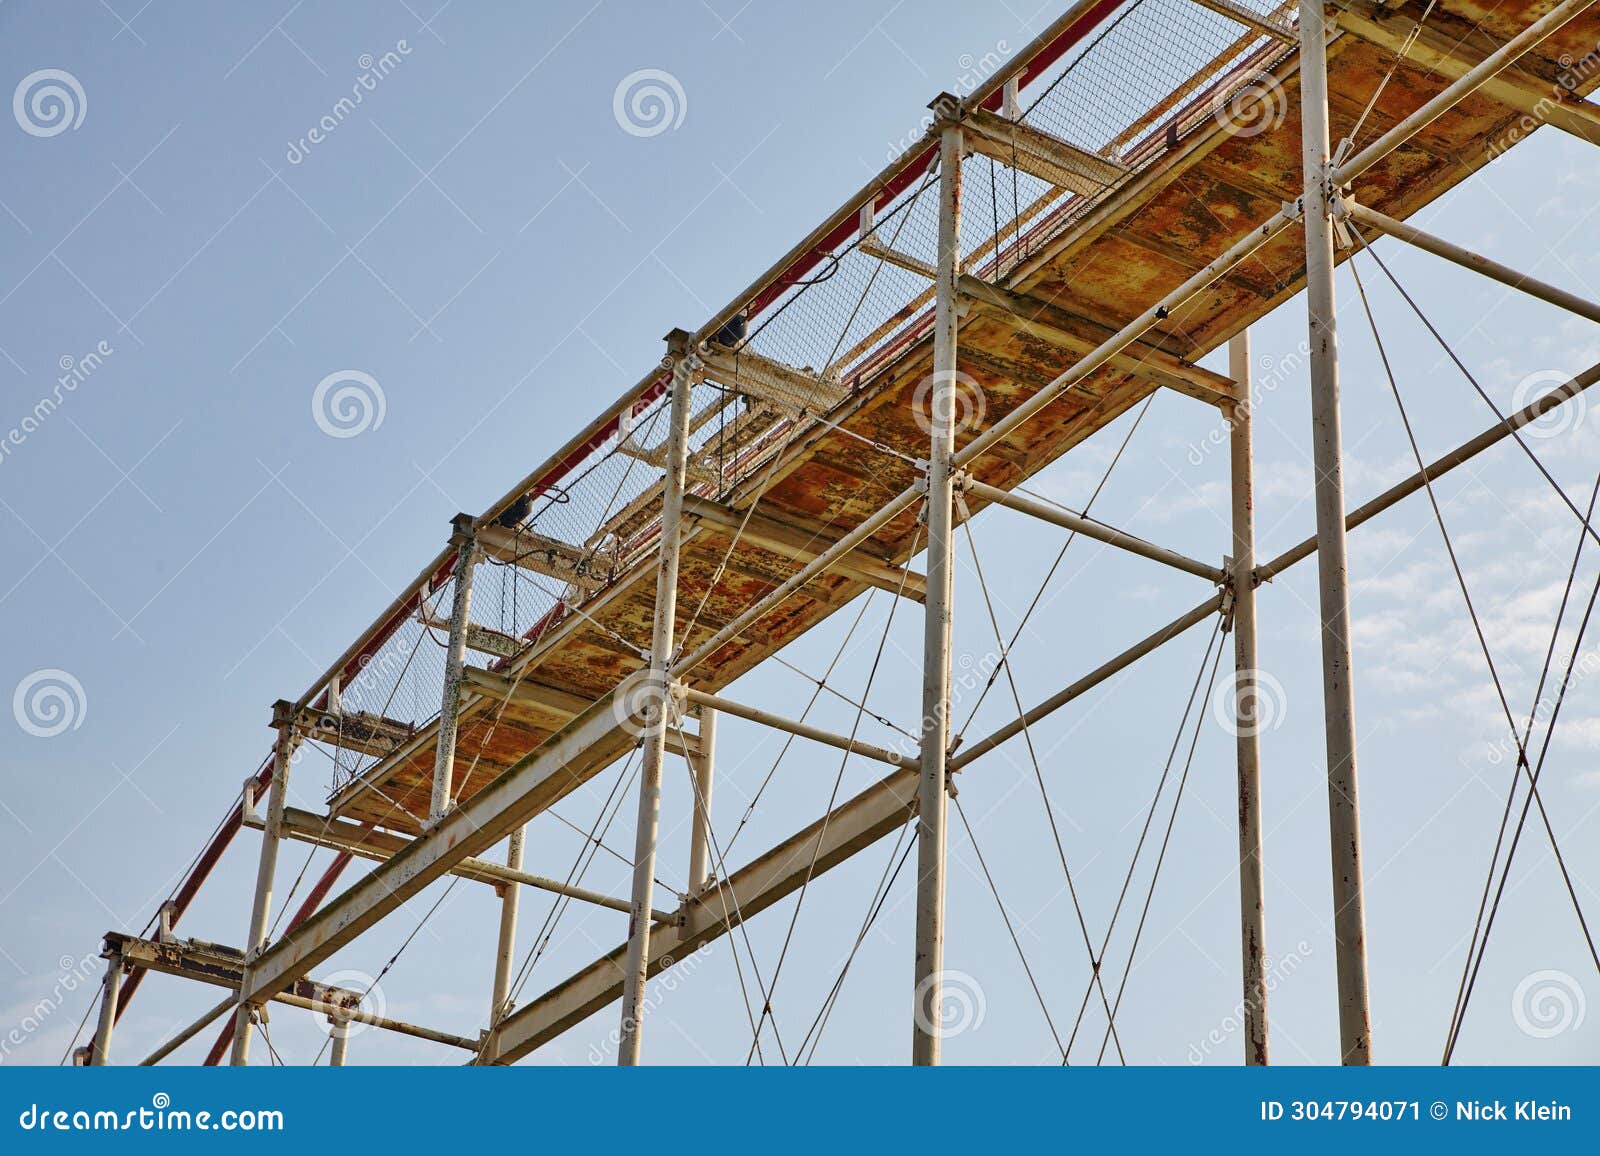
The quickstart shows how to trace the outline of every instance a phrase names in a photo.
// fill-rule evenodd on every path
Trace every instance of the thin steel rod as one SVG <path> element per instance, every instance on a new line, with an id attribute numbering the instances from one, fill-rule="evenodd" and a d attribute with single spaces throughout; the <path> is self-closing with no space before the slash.
<path id="1" fill-rule="evenodd" d="M 435 822 L 453 806 L 453 772 L 466 652 L 475 556 L 477 547 L 471 515 L 458 514 L 453 522 L 454 529 L 452 540 L 456 547 L 452 608 L 437 734 L 429 819 Z"/>
<path id="2" fill-rule="evenodd" d="M 1600 363 L 1596 363 L 1559 386 L 1428 465 L 1426 469 L 1412 474 L 1350 513 L 1346 520 L 1346 530 L 1357 527 L 1393 506 L 1406 497 L 1423 489 L 1428 480 L 1438 478 L 1498 443 L 1600 381 Z M 1257 568 L 1257 584 L 1269 581 L 1291 566 L 1314 554 L 1317 549 L 1317 538 L 1313 534 Z"/>
<path id="3" fill-rule="evenodd" d="M 1046 700 L 984 737 L 961 749 L 950 761 L 950 770 L 957 773 L 989 751 L 994 749 L 1128 667 L 1141 658 L 1218 612 L 1223 601 L 1219 593 L 1185 613 Z"/>
<path id="4" fill-rule="evenodd" d="M 694 378 L 689 358 L 688 335 L 678 331 L 668 341 L 672 358 L 671 413 L 663 487 L 660 560 L 658 565 L 651 651 L 645 673 L 644 733 L 627 960 L 617 1060 L 620 1066 L 638 1065 L 641 1057 L 641 1035 L 649 957 L 662 776 L 670 709 L 669 684 L 674 647 L 681 519 L 686 478 L 688 440 Z"/>
<path id="5" fill-rule="evenodd" d="M 224 1015 L 236 1005 L 236 996 L 229 995 L 191 1024 L 154 1051 L 141 1062 L 139 1066 L 154 1066 Z"/>
<path id="6" fill-rule="evenodd" d="M 1335 955 L 1342 1063 L 1358 1065 L 1371 1063 L 1371 1023 L 1367 971 L 1344 492 L 1335 299 L 1333 213 L 1336 199 L 1329 166 L 1329 113 L 1324 0 L 1300 0 L 1302 169 L 1304 186 L 1302 217 L 1306 255 L 1315 515 L 1318 550 L 1319 593 Z"/>
<path id="7" fill-rule="evenodd" d="M 1238 793 L 1240 911 L 1245 1064 L 1268 1064 L 1267 1000 L 1260 764 L 1261 757 L 1258 643 L 1254 568 L 1255 534 L 1253 483 L 1252 370 L 1248 329 L 1235 336 L 1229 343 L 1230 376 L 1238 383 L 1245 401 L 1235 406 L 1230 416 L 1230 467 L 1233 547 L 1229 578 L 1235 658 L 1234 715 Z"/>
<path id="8" fill-rule="evenodd" d="M 687 701 L 800 737 L 897 767 L 912 767 L 918 765 L 918 757 L 884 749 L 865 742 L 780 716 L 767 711 L 692 688 L 682 687 L 682 694 Z"/>
<path id="9" fill-rule="evenodd" d="M 357 1007 L 334 1008 L 323 1002 L 287 992 L 280 992 L 273 997 L 274 1001 L 294 1007 L 329 1015 L 342 1015 L 351 1021 L 393 1032 L 474 1052 L 480 1049 L 480 1041 L 450 1033 L 368 1013 Z"/>
<path id="10" fill-rule="evenodd" d="M 1397 124 L 1367 147 L 1335 168 L 1331 175 L 1334 187 L 1343 187 L 1407 141 L 1539 43 L 1590 8 L 1597 0 L 1565 0 L 1540 19 L 1531 25 Z M 1312 42 L 1307 35 L 1306 14 L 1309 5 L 1302 0 L 1300 28 L 1303 76 L 1307 59 L 1308 46 L 1320 57 L 1325 39 L 1325 25 L 1321 4 L 1316 4 L 1316 33 L 1323 41 Z M 1309 105 L 1302 95 L 1302 107 Z"/>
<path id="11" fill-rule="evenodd" d="M 1099 522 L 1027 497 L 973 480 L 964 482 L 966 492 L 987 502 L 1020 512 L 1101 542 L 1220 584 L 1225 573 L 1219 568 L 1167 549 Z"/>
<path id="12" fill-rule="evenodd" d="M 1346 199 L 1341 209 L 1358 222 L 1522 292 L 1600 324 L 1600 305 L 1419 229 L 1412 225 Z"/>

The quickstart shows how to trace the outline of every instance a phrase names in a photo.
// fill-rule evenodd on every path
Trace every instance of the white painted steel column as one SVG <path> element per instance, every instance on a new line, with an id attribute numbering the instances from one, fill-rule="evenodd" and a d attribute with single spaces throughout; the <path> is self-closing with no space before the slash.
<path id="1" fill-rule="evenodd" d="M 652 645 L 649 658 L 643 721 L 645 726 L 628 947 L 618 1057 L 619 1066 L 640 1063 L 643 1004 L 647 978 L 662 774 L 670 706 L 670 673 L 673 657 L 681 521 L 695 368 L 689 335 L 680 330 L 669 336 L 669 356 L 672 362 L 671 415 L 664 484 L 660 563 L 658 567 Z"/>
<path id="2" fill-rule="evenodd" d="M 515 953 L 517 924 L 522 884 L 514 882 L 505 882 L 499 885 L 501 907 L 489 1022 L 490 1038 L 484 1050 L 484 1062 L 493 1062 L 497 1048 L 495 1041 L 500 1020 L 510 1011 L 510 991 Z M 521 871 L 524 860 L 526 826 L 513 831 L 508 840 L 506 866 L 512 871 Z"/>
<path id="3" fill-rule="evenodd" d="M 88 1061 L 89 1066 L 105 1066 L 108 1062 L 111 1039 L 115 1024 L 123 977 L 123 960 L 119 954 L 113 953 L 108 956 L 107 968 L 104 979 L 97 1026 Z"/>
<path id="4" fill-rule="evenodd" d="M 281 700 L 274 705 L 273 724 L 278 734 L 274 749 L 274 765 L 269 787 L 268 807 L 262 831 L 262 840 L 250 924 L 245 943 L 246 960 L 241 979 L 248 980 L 253 960 L 266 943 L 272 902 L 272 896 L 291 762 L 296 742 L 292 725 L 293 705 Z M 253 1028 L 250 1005 L 241 1002 L 236 1011 L 235 1026 L 230 1063 L 235 1066 L 247 1066 Z"/>
<path id="5" fill-rule="evenodd" d="M 948 804 L 946 763 L 949 738 L 949 718 L 952 576 L 954 419 L 957 379 L 957 285 L 960 272 L 960 226 L 963 131 L 957 122 L 944 126 L 940 145 L 939 224 L 930 445 L 926 499 L 927 561 L 921 731 L 921 781 L 919 789 L 915 972 L 912 1063 L 932 1066 L 940 1061 Z"/>
<path id="6" fill-rule="evenodd" d="M 1304 183 L 1303 219 L 1306 244 L 1315 507 L 1317 539 L 1336 961 L 1342 1063 L 1364 1065 L 1372 1061 L 1359 817 L 1337 348 L 1332 210 L 1333 192 L 1329 170 L 1329 127 L 1324 0 L 1300 0 L 1300 19 L 1303 171 Z"/>
<path id="7" fill-rule="evenodd" d="M 441 707 L 436 745 L 434 773 L 430 806 L 430 821 L 435 821 L 452 807 L 453 772 L 470 606 L 476 550 L 476 542 L 472 516 L 459 513 L 453 520 L 452 542 L 457 551 L 453 575 L 454 587 Z"/>
<path id="8" fill-rule="evenodd" d="M 1235 336 L 1229 345 L 1230 375 L 1239 385 L 1243 399 L 1229 414 L 1233 544 L 1231 572 L 1232 614 L 1235 657 L 1235 726 L 1237 754 L 1240 892 L 1245 1064 L 1268 1064 L 1261 800 L 1257 625 L 1254 575 L 1255 545 L 1253 486 L 1252 373 L 1249 330 Z"/>
<path id="9" fill-rule="evenodd" d="M 718 711 L 711 707 L 701 706 L 698 732 L 698 754 L 689 759 L 695 787 L 687 888 L 692 895 L 703 891 L 712 874 L 711 855 L 711 806 L 714 783 L 716 730 Z"/>

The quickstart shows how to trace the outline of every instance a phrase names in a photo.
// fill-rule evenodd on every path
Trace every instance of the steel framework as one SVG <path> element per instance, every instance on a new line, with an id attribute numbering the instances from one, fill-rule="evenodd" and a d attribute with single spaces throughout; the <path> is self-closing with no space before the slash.
<path id="1" fill-rule="evenodd" d="M 1313 0 L 1269 7 L 1232 0 L 1191 0 L 1217 39 L 1167 90 L 1148 93 L 1096 140 L 1073 139 L 1095 108 L 1061 109 L 1063 79 L 1095 66 L 1097 47 L 1154 0 L 1082 0 L 972 93 L 937 98 L 925 135 L 735 300 L 697 329 L 669 334 L 665 360 L 481 516 L 458 515 L 444 550 L 298 700 L 275 704 L 273 753 L 160 917 L 155 939 L 108 933 L 104 993 L 85 1063 L 106 1064 L 118 1015 L 150 970 L 228 987 L 230 994 L 145 1060 L 152 1064 L 232 1012 L 232 1063 L 246 1064 L 263 1005 L 274 1000 L 326 1014 L 339 1064 L 353 1021 L 466 1049 L 476 1062 L 511 1063 L 620 999 L 619 1062 L 640 1062 L 646 980 L 914 820 L 916 885 L 911 1061 L 939 1062 L 950 777 L 1194 626 L 1215 621 L 1233 638 L 1236 708 L 1243 717 L 1257 691 L 1257 588 L 1314 554 L 1318 569 L 1341 1061 L 1371 1063 L 1346 533 L 1600 381 L 1595 365 L 1352 511 L 1344 494 L 1334 273 L 1370 229 L 1596 321 L 1600 307 L 1428 234 L 1404 221 L 1491 158 L 1491 145 L 1527 119 L 1600 144 L 1600 113 L 1582 98 L 1600 70 L 1569 79 L 1561 62 L 1596 51 L 1594 0 L 1504 3 L 1487 16 L 1468 4 Z M 1193 608 L 987 736 L 951 746 L 952 559 L 957 528 L 987 505 L 1006 507 L 1200 579 L 1214 588 Z M 1159 388 L 1217 408 L 1228 426 L 1233 540 L 1220 562 L 1200 561 L 1016 491 L 1029 475 Z M 921 720 L 913 752 L 888 749 L 725 697 L 724 686 L 872 587 L 922 609 Z M 441 1032 L 367 1014 L 357 994 L 309 978 L 329 957 L 446 874 L 494 886 L 502 900 L 488 1021 L 475 1036 Z M 711 819 L 717 717 L 725 713 L 886 765 L 882 779 L 735 870 L 726 865 Z M 1278 557 L 1257 561 L 1253 507 L 1250 324 L 1304 288 L 1308 305 L 1316 532 Z M 617 897 L 523 871 L 528 821 L 641 746 L 632 895 Z M 613 951 L 532 1000 L 513 1006 L 518 896 L 525 886 L 629 912 L 628 937 Z M 1259 737 L 1241 726 L 1237 746 L 1244 1061 L 1268 1062 Z M 176 937 L 174 927 L 235 830 L 260 829 L 260 859 L 243 951 Z M 688 759 L 695 791 L 688 893 L 659 908 L 655 873 L 663 766 L 670 754 Z M 829 357 L 783 359 L 782 335 L 820 331 L 819 286 L 840 270 L 892 281 L 888 305 L 827 334 Z M 447 632 L 433 718 L 390 718 L 397 649 L 433 629 Z M 278 852 L 285 839 L 338 850 L 335 864 L 277 938 L 269 937 Z M 1033 194 L 975 245 L 962 176 L 977 157 L 1013 171 Z M 323 815 L 286 805 L 293 754 L 310 742 L 351 760 Z M 474 618 L 474 575 L 488 562 L 511 567 L 536 609 L 507 628 Z M 596 462 L 643 465 L 646 476 L 589 525 L 574 524 L 575 499 Z M 377 865 L 327 900 L 352 856 Z M 1226 343 L 1230 374 L 1207 373 L 1194 362 Z M 958 421 L 971 389 L 984 400 L 982 421 Z M 648 449 L 644 425 L 665 422 L 666 435 Z M 851 454 L 875 454 L 869 480 Z M 508 840 L 504 865 L 481 857 Z"/>

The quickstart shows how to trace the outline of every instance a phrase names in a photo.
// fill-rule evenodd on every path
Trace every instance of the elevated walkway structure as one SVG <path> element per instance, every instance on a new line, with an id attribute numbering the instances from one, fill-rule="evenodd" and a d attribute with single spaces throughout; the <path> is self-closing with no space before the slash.
<path id="1" fill-rule="evenodd" d="M 497 886 L 506 895 L 499 972 L 476 1058 L 510 1063 L 620 999 L 623 1062 L 640 1058 L 639 999 L 645 977 L 757 915 L 810 879 L 915 819 L 919 886 L 913 1059 L 938 1061 L 946 777 L 1183 631 L 1221 616 L 1235 641 L 1241 704 L 1253 694 L 1256 585 L 1315 553 L 1321 576 L 1342 1057 L 1370 1058 L 1344 532 L 1593 384 L 1593 368 L 1361 508 L 1347 511 L 1341 471 L 1332 270 L 1381 230 L 1593 318 L 1593 306 L 1403 223 L 1539 127 L 1600 144 L 1600 111 L 1583 97 L 1599 82 L 1600 17 L 1589 0 L 1286 3 L 1263 0 L 1083 0 L 973 93 L 935 99 L 926 134 L 721 311 L 668 338 L 665 358 L 480 515 L 457 517 L 447 545 L 308 689 L 276 708 L 277 747 L 163 916 L 174 924 L 237 828 L 263 829 L 261 875 L 236 995 L 209 1018 L 236 1012 L 235 1063 L 248 1058 L 252 1008 L 300 990 L 321 963 L 433 881 L 451 873 Z M 1193 576 L 1197 606 L 989 737 L 948 750 L 950 555 L 954 527 L 993 504 L 1008 506 Z M 1231 431 L 1235 537 L 1197 560 L 1016 492 L 1018 486 L 1159 389 L 1219 411 Z M 736 870 L 722 862 L 703 807 L 697 817 L 693 893 L 661 903 L 652 880 L 662 757 L 685 756 L 709 794 L 716 714 L 731 713 L 883 763 L 882 780 Z M 507 1002 L 518 889 L 564 886 L 522 870 L 523 826 L 644 743 L 634 894 L 575 898 L 632 909 L 629 940 L 572 977 L 514 1009 Z M 873 588 L 903 600 L 927 621 L 921 744 L 909 752 L 879 749 L 722 696 L 727 685 Z M 1256 562 L 1251 511 L 1249 326 L 1304 289 L 1310 293 L 1317 532 L 1281 558 Z M 1248 1061 L 1267 1060 L 1256 741 L 1240 737 L 1242 964 Z M 377 866 L 266 939 L 277 845 L 286 838 L 325 845 Z M 338 768 L 325 815 L 287 808 L 284 784 L 295 748 L 319 744 Z M 104 1059 L 115 1018 L 153 957 L 111 937 L 106 1009 L 89 1055 Z M 1200 358 L 1231 343 L 1231 374 L 1202 370 Z M 482 854 L 511 836 L 511 862 L 487 863 Z"/>

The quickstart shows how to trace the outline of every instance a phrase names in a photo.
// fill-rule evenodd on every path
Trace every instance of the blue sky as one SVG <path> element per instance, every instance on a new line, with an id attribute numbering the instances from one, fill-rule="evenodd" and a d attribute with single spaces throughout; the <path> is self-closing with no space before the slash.
<path id="1" fill-rule="evenodd" d="M 82 122 L 49 136 L 6 121 L 0 143 L 0 428 L 19 425 L 78 366 L 53 413 L 0 455 L 0 607 L 8 627 L 0 690 L 69 677 L 70 723 L 47 738 L 13 712 L 0 749 L 0 1011 L 4 1062 L 57 1063 L 87 1007 L 100 933 L 141 927 L 267 750 L 270 702 L 297 695 L 445 541 L 451 514 L 482 509 L 659 359 L 666 330 L 698 325 L 859 186 L 916 127 L 928 100 L 986 55 L 1014 53 L 1057 13 L 1055 5 L 621 3 L 472 6 L 424 0 L 338 4 L 12 3 L 0 7 L 0 61 L 8 88 L 47 68 L 72 75 Z M 1437 1060 L 1509 778 L 1503 722 L 1430 513 L 1420 496 L 1350 538 L 1376 1055 L 1385 1062 Z M 1261 592 L 1262 661 L 1280 708 L 1264 743 L 1273 1047 L 1280 1062 L 1327 1062 L 1337 1053 L 1313 569 L 1306 565 Z M 1237 941 L 1232 744 L 1207 702 L 1188 787 L 1116 1027 L 1133 1063 L 1236 1062 Z M 1201 629 L 1033 732 L 1089 928 L 1102 935 L 1205 644 Z M 1518 450 L 1505 444 L 1442 482 L 1437 491 L 1515 712 L 1527 711 L 1576 538 L 1573 519 Z M 1461 1043 L 1461 1060 L 1542 1063 L 1600 1059 L 1600 1010 L 1551 1034 L 1528 1030 L 1528 996 L 1550 972 L 1573 1010 L 1600 991 L 1542 832 L 1527 831 Z M 1426 227 L 1598 300 L 1590 151 L 1545 129 L 1422 215 Z M 1025 750 L 1013 743 L 963 774 L 962 804 L 1060 1035 L 1069 1032 L 1087 981 L 1084 947 Z M 485 1022 L 496 910 L 486 887 L 437 886 L 326 966 L 324 977 L 373 976 L 416 933 L 379 985 L 388 1014 L 471 1035 Z M 1386 242 L 1379 251 L 1503 408 L 1600 358 L 1592 326 Z M 1012 657 L 1024 701 L 1039 700 L 1201 598 L 1196 580 L 1077 543 Z M 1166 394 L 1156 399 L 1095 511 L 1115 524 L 1208 560 L 1226 549 L 1226 461 L 1213 412 Z M 1060 1055 L 960 820 L 953 835 L 948 966 L 968 975 L 982 1019 L 946 1046 L 954 1063 L 1054 1062 Z M 743 1063 L 752 1041 L 739 981 L 771 970 L 786 936 L 791 900 L 672 980 L 646 1030 L 651 1061 Z M 1255 328 L 1255 355 L 1270 388 L 1257 408 L 1260 551 L 1272 555 L 1312 529 L 1302 301 Z M 903 872 L 853 964 L 816 1060 L 903 1062 L 909 1039 L 912 913 Z M 811 887 L 773 1000 L 785 1053 L 804 1037 L 850 947 L 891 850 L 886 842 Z M 1586 911 L 1600 908 L 1600 689 L 1580 680 L 1562 711 L 1544 797 Z M 1370 266 L 1362 271 L 1426 457 L 1486 428 L 1493 416 Z M 1360 501 L 1415 468 L 1347 273 L 1339 278 L 1349 496 Z M 972 527 L 998 618 L 1009 635 L 1059 547 L 1059 536 L 996 511 Z M 840 767 L 831 755 L 791 750 L 732 858 L 755 852 L 820 814 Z M 256 842 L 245 834 L 183 924 L 187 935 L 236 944 L 244 935 Z M 135 1059 L 215 997 L 154 976 L 118 1031 L 118 1058 Z M 775 739 L 729 720 L 723 724 L 719 821 L 734 825 L 779 750 Z M 1580 505 L 1600 458 L 1595 417 L 1582 406 L 1528 442 Z M 622 916 L 573 909 L 559 923 L 525 996 L 621 942 Z M 649 137 L 623 131 L 612 106 L 621 79 L 644 68 L 667 72 L 681 85 L 681 123 Z M 383 419 L 355 437 L 328 437 L 313 415 L 318 382 L 354 369 L 382 387 Z M 896 721 L 916 718 L 920 629 L 901 611 L 868 702 Z M 1125 418 L 1036 480 L 1039 491 L 1081 505 L 1129 428 Z M 992 653 L 994 637 L 963 542 L 957 653 Z M 875 599 L 836 670 L 841 688 L 864 688 L 888 599 Z M 606 1011 L 534 1057 L 550 1063 L 603 1058 L 615 1015 Z M 558 820 L 530 830 L 529 870 L 562 875 L 580 844 Z M 448 1049 L 363 1035 L 351 1062 L 454 1062 Z M 286 1010 L 274 1016 L 273 1043 L 290 1063 L 316 1055 L 322 1029 Z M 735 687 L 753 703 L 794 703 L 808 684 L 772 666 Z M 387 52 L 395 63 L 319 143 L 306 136 Z M 839 645 L 854 608 L 784 656 L 819 671 Z M 1015 714 L 1004 682 L 984 702 L 974 736 Z M 624 895 L 628 870 L 602 854 L 585 882 Z M 327 766 L 297 768 L 296 804 L 320 805 Z M 1071 1055 L 1091 1063 L 1106 1025 L 1091 1006 Z M 687 838 L 668 821 L 662 869 L 679 878 Z M 1107 964 L 1119 975 L 1133 927 L 1125 910 Z M 664 813 L 686 815 L 688 791 L 675 764 Z M 849 730 L 850 707 L 822 702 L 813 721 Z M 605 790 L 571 799 L 570 821 L 590 822 Z M 529 943 L 548 906 L 531 896 L 522 923 Z M 843 789 L 864 787 L 875 772 L 849 763 Z M 610 842 L 631 847 L 630 802 Z M 1577 575 L 1580 598 L 1595 579 L 1593 551 Z M 306 853 L 288 847 L 283 870 L 292 880 Z"/>

